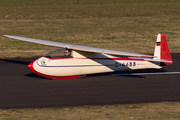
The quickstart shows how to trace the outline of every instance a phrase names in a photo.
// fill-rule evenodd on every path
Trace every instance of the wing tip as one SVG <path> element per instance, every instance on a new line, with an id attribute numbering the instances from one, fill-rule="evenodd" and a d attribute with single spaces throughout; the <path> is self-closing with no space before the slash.
<path id="1" fill-rule="evenodd" d="M 11 36 L 12 35 L 3 35 L 3 37 L 7 37 L 7 38 Z"/>

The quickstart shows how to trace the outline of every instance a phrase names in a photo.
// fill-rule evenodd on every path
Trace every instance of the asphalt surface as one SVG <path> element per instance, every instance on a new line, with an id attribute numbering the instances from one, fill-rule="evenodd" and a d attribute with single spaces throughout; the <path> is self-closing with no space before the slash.
<path id="1" fill-rule="evenodd" d="M 27 67 L 28 64 L 35 59 L 1 59 L 0 62 L 0 109 L 23 108 L 36 108 L 59 107 L 73 106 L 90 105 L 102 105 L 123 104 L 142 103 L 161 102 L 165 101 L 176 102 L 180 102 L 180 74 L 148 75 L 122 76 L 113 76 L 112 73 L 89 75 L 84 79 L 64 80 L 53 80 L 44 78 L 37 75 L 31 72 Z M 180 72 L 180 54 L 171 54 L 174 62 L 172 65 L 167 66 L 162 70 L 144 70 L 132 71 L 137 73 L 142 72 L 157 72 L 161 71 L 170 72 Z M 117 72 L 118 74 L 123 72 Z"/>

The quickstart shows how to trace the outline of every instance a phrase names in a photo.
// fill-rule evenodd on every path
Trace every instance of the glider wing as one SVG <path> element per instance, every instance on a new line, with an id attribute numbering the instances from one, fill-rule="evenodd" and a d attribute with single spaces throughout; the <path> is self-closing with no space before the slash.
<path id="1" fill-rule="evenodd" d="M 41 44 L 46 45 L 58 47 L 61 47 L 71 49 L 82 51 L 90 52 L 99 53 L 113 55 L 131 56 L 138 57 L 153 57 L 153 56 L 141 54 L 128 52 L 119 51 L 106 49 L 91 47 L 77 45 L 62 43 L 50 41 L 37 39 L 24 37 L 17 36 L 11 35 L 4 35 L 2 36 L 6 37 L 19 40 L 29 42 Z"/>

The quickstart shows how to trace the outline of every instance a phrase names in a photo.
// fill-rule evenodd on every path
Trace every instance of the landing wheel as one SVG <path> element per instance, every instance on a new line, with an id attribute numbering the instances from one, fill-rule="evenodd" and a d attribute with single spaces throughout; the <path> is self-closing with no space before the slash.
<path id="1" fill-rule="evenodd" d="M 82 79 L 85 79 L 86 77 L 86 75 L 80 75 L 81 80 Z"/>

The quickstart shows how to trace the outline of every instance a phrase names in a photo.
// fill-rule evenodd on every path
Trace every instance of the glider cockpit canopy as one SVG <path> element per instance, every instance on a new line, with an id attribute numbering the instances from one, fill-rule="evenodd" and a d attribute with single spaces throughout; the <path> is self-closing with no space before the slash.
<path id="1" fill-rule="evenodd" d="M 57 49 L 48 53 L 42 56 L 44 57 L 51 58 L 51 59 L 58 58 L 63 58 L 67 56 L 65 56 L 65 52 L 67 49 L 70 53 L 71 55 L 72 53 L 71 54 L 72 50 L 71 49 L 63 48 L 59 48 L 61 49 Z"/>

